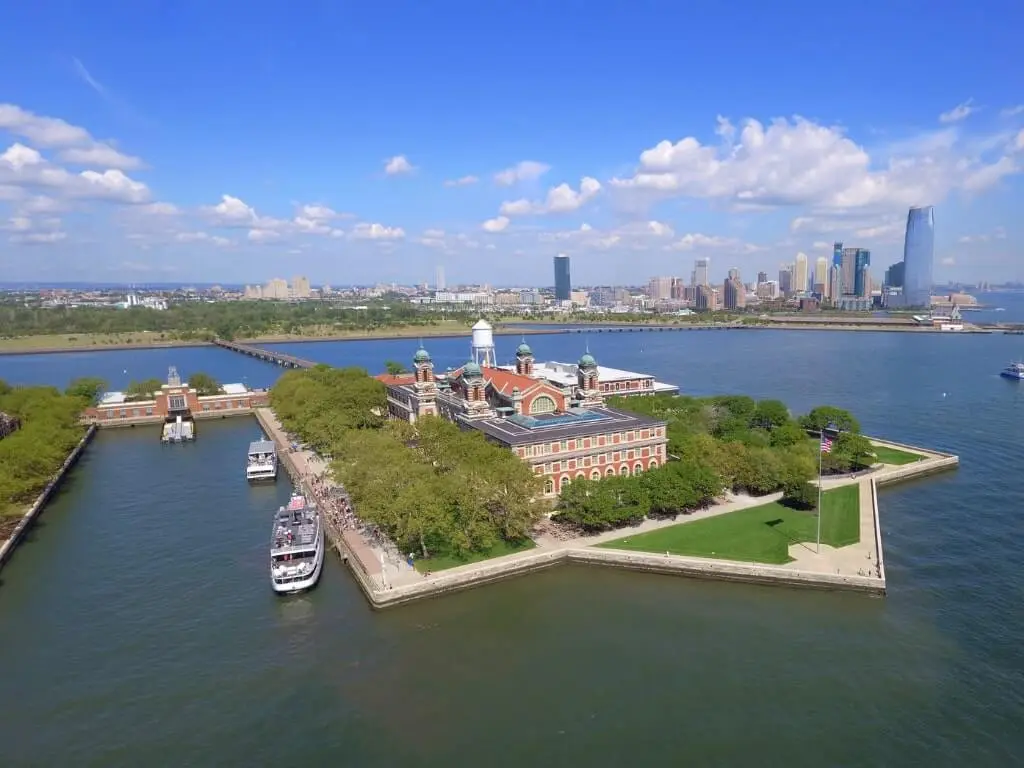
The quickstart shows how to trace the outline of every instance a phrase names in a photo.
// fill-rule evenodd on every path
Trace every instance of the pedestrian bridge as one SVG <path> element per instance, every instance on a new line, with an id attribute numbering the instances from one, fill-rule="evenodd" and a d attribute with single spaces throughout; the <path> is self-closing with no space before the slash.
<path id="1" fill-rule="evenodd" d="M 219 338 L 214 338 L 213 343 L 219 347 L 253 357 L 285 367 L 300 369 L 307 369 L 317 366 L 316 362 L 291 355 Z"/>

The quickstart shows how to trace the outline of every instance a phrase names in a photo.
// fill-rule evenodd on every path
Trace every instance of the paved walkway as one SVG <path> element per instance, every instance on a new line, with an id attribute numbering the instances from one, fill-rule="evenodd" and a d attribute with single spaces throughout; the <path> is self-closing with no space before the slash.
<path id="1" fill-rule="evenodd" d="M 351 556 L 357 558 L 356 567 L 360 567 L 370 578 L 376 589 L 383 589 L 422 581 L 424 577 L 404 560 L 392 543 L 382 544 L 352 528 L 345 528 L 340 532 Z M 282 454 L 286 454 L 295 467 L 304 491 L 324 504 L 326 499 L 329 505 L 330 489 L 342 487 L 333 480 L 328 462 L 309 448 L 301 446 L 296 450 L 291 449 L 292 444 L 273 411 L 268 408 L 260 408 L 261 421 Z"/>

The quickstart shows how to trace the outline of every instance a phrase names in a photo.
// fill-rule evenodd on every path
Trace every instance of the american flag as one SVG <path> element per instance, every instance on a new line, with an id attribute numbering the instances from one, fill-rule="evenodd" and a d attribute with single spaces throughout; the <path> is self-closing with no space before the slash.
<path id="1" fill-rule="evenodd" d="M 833 443 L 833 438 L 822 432 L 820 444 L 820 449 L 822 453 L 830 453 L 832 449 Z"/>

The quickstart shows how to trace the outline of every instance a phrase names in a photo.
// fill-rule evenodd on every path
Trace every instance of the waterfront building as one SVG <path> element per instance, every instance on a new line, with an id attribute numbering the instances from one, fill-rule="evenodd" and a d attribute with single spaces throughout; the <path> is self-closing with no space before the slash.
<path id="1" fill-rule="evenodd" d="M 869 250 L 861 248 L 855 248 L 853 257 L 854 280 L 852 284 L 853 288 L 853 293 L 857 296 L 865 296 L 870 295 L 871 289 L 869 273 L 870 259 L 871 255 Z"/>
<path id="2" fill-rule="evenodd" d="M 572 292 L 571 285 L 570 262 L 569 256 L 560 253 L 553 258 L 554 272 L 555 298 L 556 302 L 566 302 L 570 301 Z"/>
<path id="3" fill-rule="evenodd" d="M 388 416 L 412 422 L 425 415 L 439 415 L 466 429 L 477 429 L 489 440 L 503 446 L 531 465 L 535 474 L 544 478 L 543 496 L 553 497 L 575 479 L 637 474 L 664 464 L 666 457 L 666 422 L 607 407 L 603 399 L 612 394 L 637 394 L 658 391 L 653 377 L 607 368 L 602 382 L 602 369 L 588 351 L 573 367 L 563 363 L 537 363 L 529 346 L 524 342 L 517 347 L 515 366 L 498 367 L 470 361 L 458 369 L 436 376 L 430 354 L 422 347 L 413 355 L 413 373 L 377 376 L 387 387 Z"/>
<path id="4" fill-rule="evenodd" d="M 651 278 L 648 283 L 647 292 L 648 297 L 655 301 L 663 301 L 678 297 L 673 295 L 673 290 L 675 286 L 675 278 L 671 277 L 663 276 Z"/>
<path id="5" fill-rule="evenodd" d="M 903 293 L 902 302 L 904 306 L 921 307 L 929 306 L 933 280 L 934 240 L 934 206 L 912 207 L 908 213 L 905 236 L 904 255 Z"/>
<path id="6" fill-rule="evenodd" d="M 189 412 L 196 418 L 234 415 L 244 413 L 251 413 L 252 409 L 269 405 L 269 393 L 265 390 L 251 390 L 243 384 L 238 383 L 222 385 L 220 393 L 213 395 L 199 395 L 197 391 L 180 381 L 173 366 L 169 373 L 167 382 L 148 399 L 130 399 L 126 393 L 118 391 L 105 392 L 99 399 L 98 403 L 86 409 L 84 413 L 86 420 L 103 425 L 161 423 L 170 414 L 178 412 Z"/>
<path id="7" fill-rule="evenodd" d="M 905 262 L 901 261 L 890 266 L 885 272 L 884 281 L 885 286 L 895 288 L 902 288 L 904 281 L 904 272 Z"/>
<path id="8" fill-rule="evenodd" d="M 696 285 L 694 288 L 694 305 L 697 309 L 710 310 L 715 309 L 715 298 L 712 289 L 707 285 Z"/>
<path id="9" fill-rule="evenodd" d="M 788 295 L 794 291 L 794 269 L 792 265 L 783 264 L 780 268 L 777 281 L 779 292 L 783 295 Z"/>
<path id="10" fill-rule="evenodd" d="M 829 260 L 825 257 L 818 257 L 815 263 L 815 267 L 812 292 L 818 294 L 820 298 L 826 299 L 829 298 L 829 289 L 830 285 L 829 274 Z"/>
<path id="11" fill-rule="evenodd" d="M 829 275 L 829 297 L 834 306 L 842 296 L 842 265 L 833 263 Z"/>
<path id="12" fill-rule="evenodd" d="M 435 291 L 444 291 L 446 288 L 446 281 L 444 267 L 440 265 L 435 267 Z"/>

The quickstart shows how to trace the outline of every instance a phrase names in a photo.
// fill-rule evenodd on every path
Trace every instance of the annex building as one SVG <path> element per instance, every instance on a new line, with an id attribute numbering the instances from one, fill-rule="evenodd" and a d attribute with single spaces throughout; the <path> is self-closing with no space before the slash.
<path id="1" fill-rule="evenodd" d="M 386 385 L 389 417 L 413 422 L 424 415 L 438 415 L 469 429 L 478 429 L 490 440 L 513 451 L 545 478 L 544 495 L 553 496 L 574 479 L 637 474 L 666 462 L 666 423 L 607 407 L 604 398 L 616 394 L 647 394 L 659 391 L 675 391 L 675 387 L 656 388 L 653 377 L 621 371 L 629 376 L 617 380 L 636 384 L 625 389 L 602 387 L 599 365 L 588 351 L 572 368 L 575 376 L 568 380 L 565 364 L 537 364 L 528 343 L 518 345 L 515 366 L 495 366 L 492 327 L 482 320 L 473 329 L 473 359 L 456 370 L 436 375 L 431 357 L 422 346 L 414 355 L 412 373 L 376 377 Z"/>

